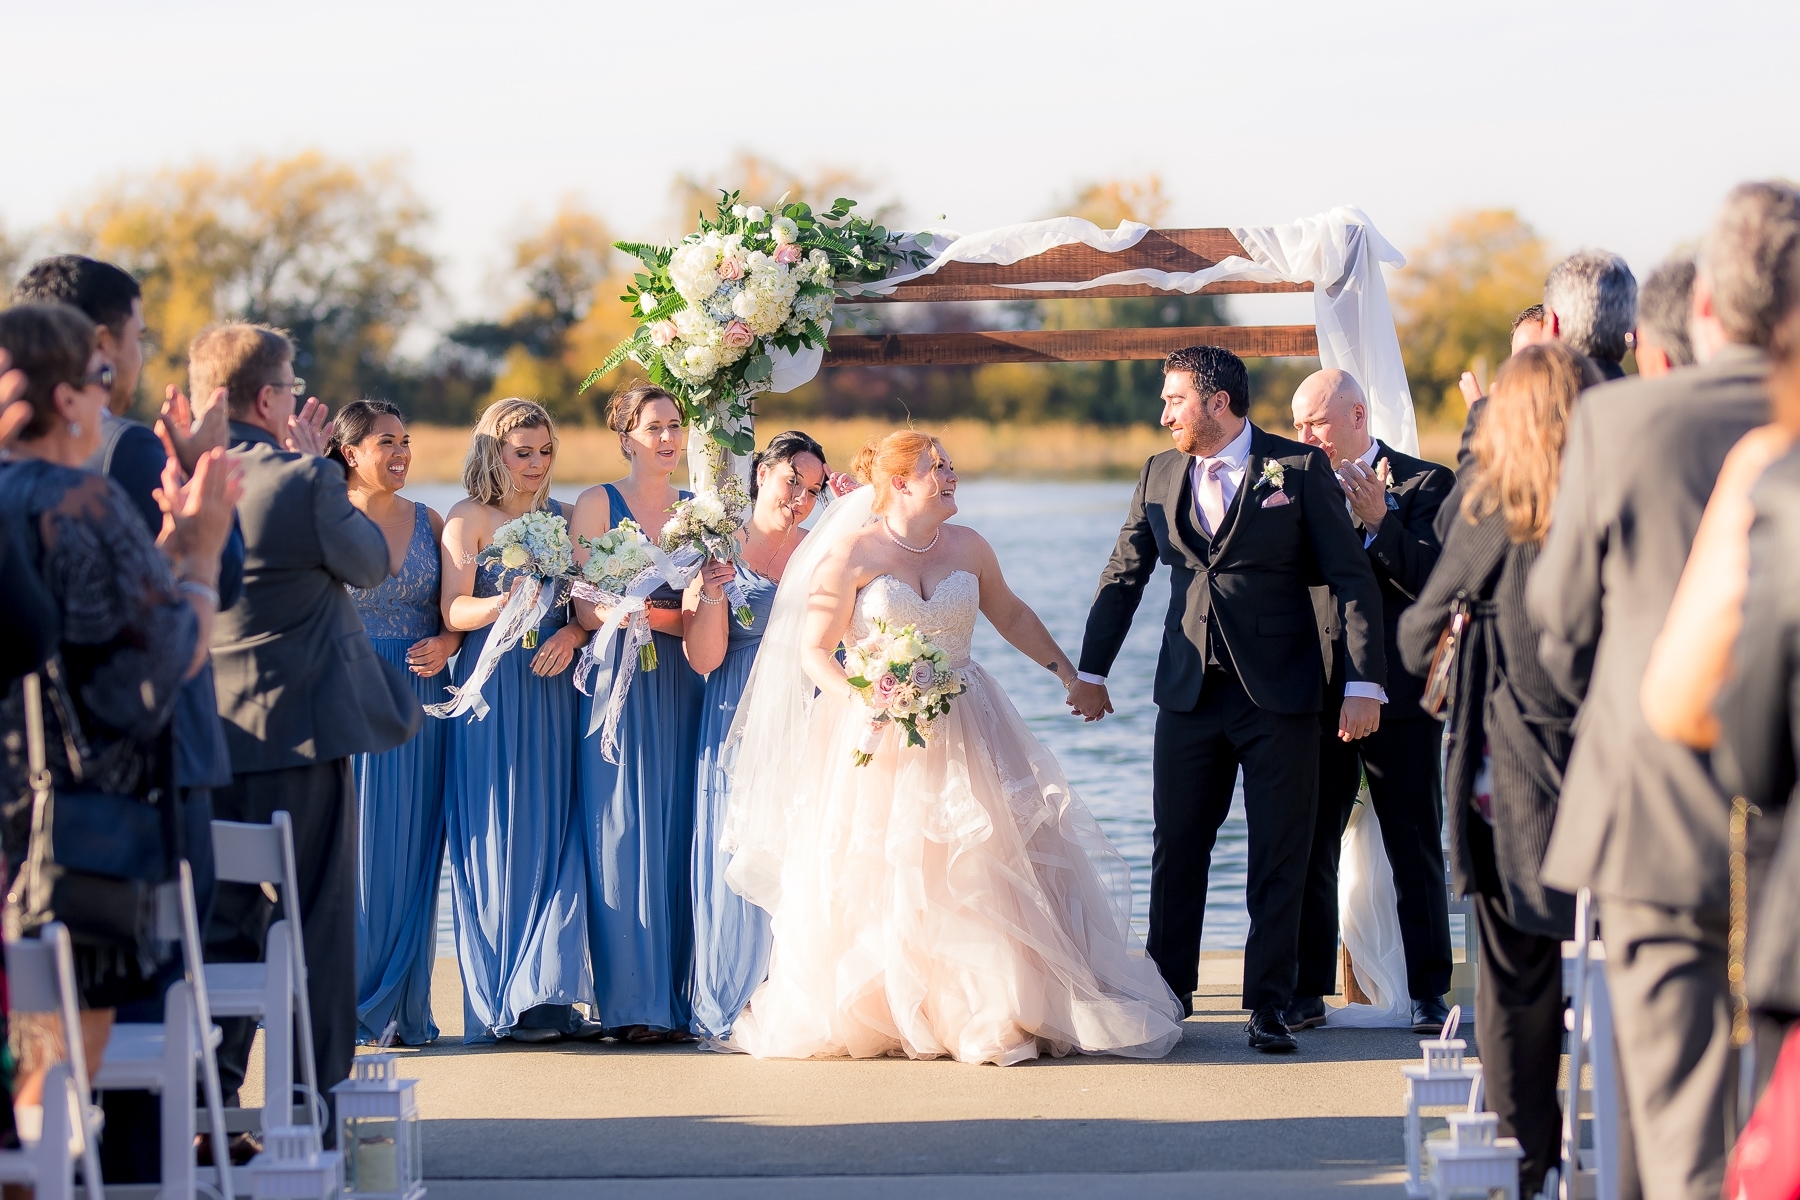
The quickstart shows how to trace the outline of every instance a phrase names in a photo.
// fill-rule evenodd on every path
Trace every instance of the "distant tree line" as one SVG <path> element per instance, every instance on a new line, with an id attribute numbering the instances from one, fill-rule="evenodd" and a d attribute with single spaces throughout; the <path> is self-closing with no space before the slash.
<path id="1" fill-rule="evenodd" d="M 619 234 L 571 199 L 512 245 L 500 284 L 514 298 L 503 311 L 432 334 L 423 326 L 442 302 L 439 260 L 425 246 L 431 215 L 392 163 L 350 164 L 310 152 L 227 170 L 203 162 L 110 185 L 51 229 L 25 234 L 0 227 L 0 283 L 7 285 L 39 255 L 74 250 L 119 262 L 141 279 L 154 346 L 142 384 L 145 410 L 185 376 L 185 348 L 195 332 L 221 319 L 261 320 L 291 330 L 300 350 L 296 366 L 314 392 L 334 404 L 363 395 L 393 399 L 414 421 L 467 425 L 494 398 L 516 394 L 541 399 L 565 422 L 597 423 L 607 395 L 636 371 L 629 363 L 583 396 L 579 383 L 634 326 L 633 314 L 618 300 L 633 264 L 611 246 Z M 1545 243 L 1510 211 L 1461 213 L 1435 231 L 1394 280 L 1393 295 L 1415 404 L 1426 421 L 1443 408 L 1465 368 L 1485 375 L 1505 356 L 1512 314 L 1539 299 L 1549 256 Z M 1057 420 L 1114 426 L 1158 420 L 1161 373 L 1156 362 L 828 370 L 794 393 L 760 398 L 765 418 L 794 422 L 809 416 L 941 419 L 960 416 L 1010 424 Z M 1224 306 L 1206 295 L 1159 298 L 840 306 L 838 327 L 866 332 L 1009 328 L 1175 327 L 1229 323 Z M 632 236 L 676 236 L 724 186 L 767 206 L 784 195 L 813 202 L 872 193 L 869 183 L 839 169 L 804 176 L 744 154 L 711 176 L 675 179 L 667 228 Z M 1158 178 L 1088 184 L 1048 208 L 1111 227 L 1124 218 L 1159 225 L 1170 207 Z M 1287 397 L 1315 360 L 1252 360 L 1253 416 L 1266 427 L 1285 425 Z M 875 202 L 878 217 L 897 206 Z"/>

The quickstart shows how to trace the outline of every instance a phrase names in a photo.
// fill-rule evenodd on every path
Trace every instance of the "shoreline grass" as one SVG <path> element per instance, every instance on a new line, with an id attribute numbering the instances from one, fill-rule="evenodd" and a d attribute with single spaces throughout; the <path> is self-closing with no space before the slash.
<path id="1" fill-rule="evenodd" d="M 1134 479 L 1147 458 L 1172 446 L 1164 430 L 1146 425 L 1110 427 L 1061 422 L 999 426 L 973 420 L 919 421 L 913 427 L 940 436 L 961 475 L 1053 479 Z M 614 433 L 596 426 L 560 427 L 555 477 L 562 484 L 585 484 L 618 479 L 628 472 Z M 759 442 L 786 428 L 800 428 L 821 442 L 834 469 L 846 469 L 857 449 L 868 440 L 899 427 L 892 422 L 869 418 L 807 419 L 786 423 L 767 419 L 760 424 Z M 413 451 L 412 480 L 417 483 L 457 483 L 470 436 L 466 428 L 422 425 L 409 426 Z M 1453 464 L 1460 431 L 1430 430 L 1420 433 L 1424 458 Z"/>

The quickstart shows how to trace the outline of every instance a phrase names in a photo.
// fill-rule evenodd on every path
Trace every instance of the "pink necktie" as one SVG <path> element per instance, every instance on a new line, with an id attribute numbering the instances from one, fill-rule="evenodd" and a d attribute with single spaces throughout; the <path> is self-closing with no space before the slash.
<path id="1" fill-rule="evenodd" d="M 1202 459 L 1202 467 L 1196 489 L 1196 502 L 1204 531 L 1210 537 L 1223 523 L 1226 507 L 1221 477 L 1228 468 L 1228 463 L 1222 459 Z"/>

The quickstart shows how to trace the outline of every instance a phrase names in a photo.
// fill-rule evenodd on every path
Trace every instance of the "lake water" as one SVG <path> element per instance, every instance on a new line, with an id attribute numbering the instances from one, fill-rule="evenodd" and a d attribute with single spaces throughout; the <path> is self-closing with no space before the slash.
<path id="1" fill-rule="evenodd" d="M 1151 845 L 1151 744 L 1156 710 L 1150 698 L 1168 592 L 1167 572 L 1159 572 L 1147 590 L 1134 625 L 1108 680 L 1116 713 L 1095 724 L 1084 724 L 1062 705 L 1062 688 L 1053 676 L 1002 641 L 984 618 L 978 624 L 973 653 L 1004 687 L 1037 736 L 1055 753 L 1069 779 L 1132 868 L 1134 922 L 1141 936 L 1146 929 Z M 975 480 L 959 484 L 960 522 L 976 528 L 992 543 L 1012 588 L 1036 610 L 1066 652 L 1077 653 L 1096 582 L 1127 511 L 1133 486 L 1130 482 L 1034 482 Z M 1247 862 L 1247 831 L 1240 783 L 1213 855 L 1203 944 L 1206 949 L 1241 950 L 1249 926 L 1244 897 Z M 406 495 L 443 512 L 463 494 L 451 484 L 407 488 Z M 439 955 L 455 955 L 446 874 L 439 906 Z M 578 489 L 556 488 L 556 497 L 572 503 Z"/>

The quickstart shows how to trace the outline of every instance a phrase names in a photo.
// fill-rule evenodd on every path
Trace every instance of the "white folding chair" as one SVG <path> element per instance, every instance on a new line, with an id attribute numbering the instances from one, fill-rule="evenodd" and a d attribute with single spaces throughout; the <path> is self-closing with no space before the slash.
<path id="1" fill-rule="evenodd" d="M 5 951 L 10 1010 L 14 1013 L 57 1014 L 62 1025 L 66 1057 L 47 1072 L 37 1129 L 22 1111 L 19 1131 L 23 1150 L 0 1151 L 0 1181 L 34 1184 L 37 1200 L 65 1200 L 73 1195 L 73 1161 L 81 1158 L 87 1200 L 102 1200 L 103 1190 L 97 1146 L 104 1114 L 92 1103 L 69 936 L 62 923 L 50 923 L 42 929 L 38 938 L 6 943 Z"/>
<path id="2" fill-rule="evenodd" d="M 240 1110 L 243 1128 L 267 1128 L 321 1123 L 317 1108 L 323 1103 L 317 1083 L 291 818 L 287 811 L 276 811 L 269 825 L 213 820 L 212 829 L 216 878 L 221 882 L 277 886 L 285 917 L 270 927 L 261 963 L 208 963 L 205 968 L 208 990 L 215 1015 L 261 1019 L 263 1025 L 265 1086 L 263 1109 Z M 293 1112 L 293 1041 L 296 1016 L 299 1033 L 299 1057 L 308 1103 L 301 1117 Z"/>
<path id="3" fill-rule="evenodd" d="M 1614 1039 L 1604 944 L 1593 936 L 1595 931 L 1590 892 L 1584 888 L 1577 893 L 1576 939 L 1562 943 L 1564 993 L 1571 1003 L 1564 1020 L 1568 1036 L 1569 1069 L 1563 1093 L 1563 1129 L 1559 1192 L 1563 1200 L 1617 1200 L 1620 1168 L 1618 1133 L 1621 1098 L 1617 1095 Z M 1591 1087 L 1582 1086 L 1583 1061 L 1590 1064 Z M 1583 1123 L 1589 1126 L 1588 1146 L 1581 1145 Z"/>
<path id="4" fill-rule="evenodd" d="M 162 889 L 158 915 L 161 935 L 182 945 L 185 978 L 170 987 L 164 997 L 164 1021 L 160 1024 L 115 1024 L 95 1086 L 103 1090 L 145 1090 L 161 1095 L 161 1194 L 166 1197 L 195 1198 L 199 1175 L 195 1160 L 195 1083 L 204 1083 L 219 1194 L 233 1196 L 229 1149 L 216 1054 L 222 1035 L 213 1022 L 208 1000 L 190 863 L 181 860 L 176 885 Z"/>

